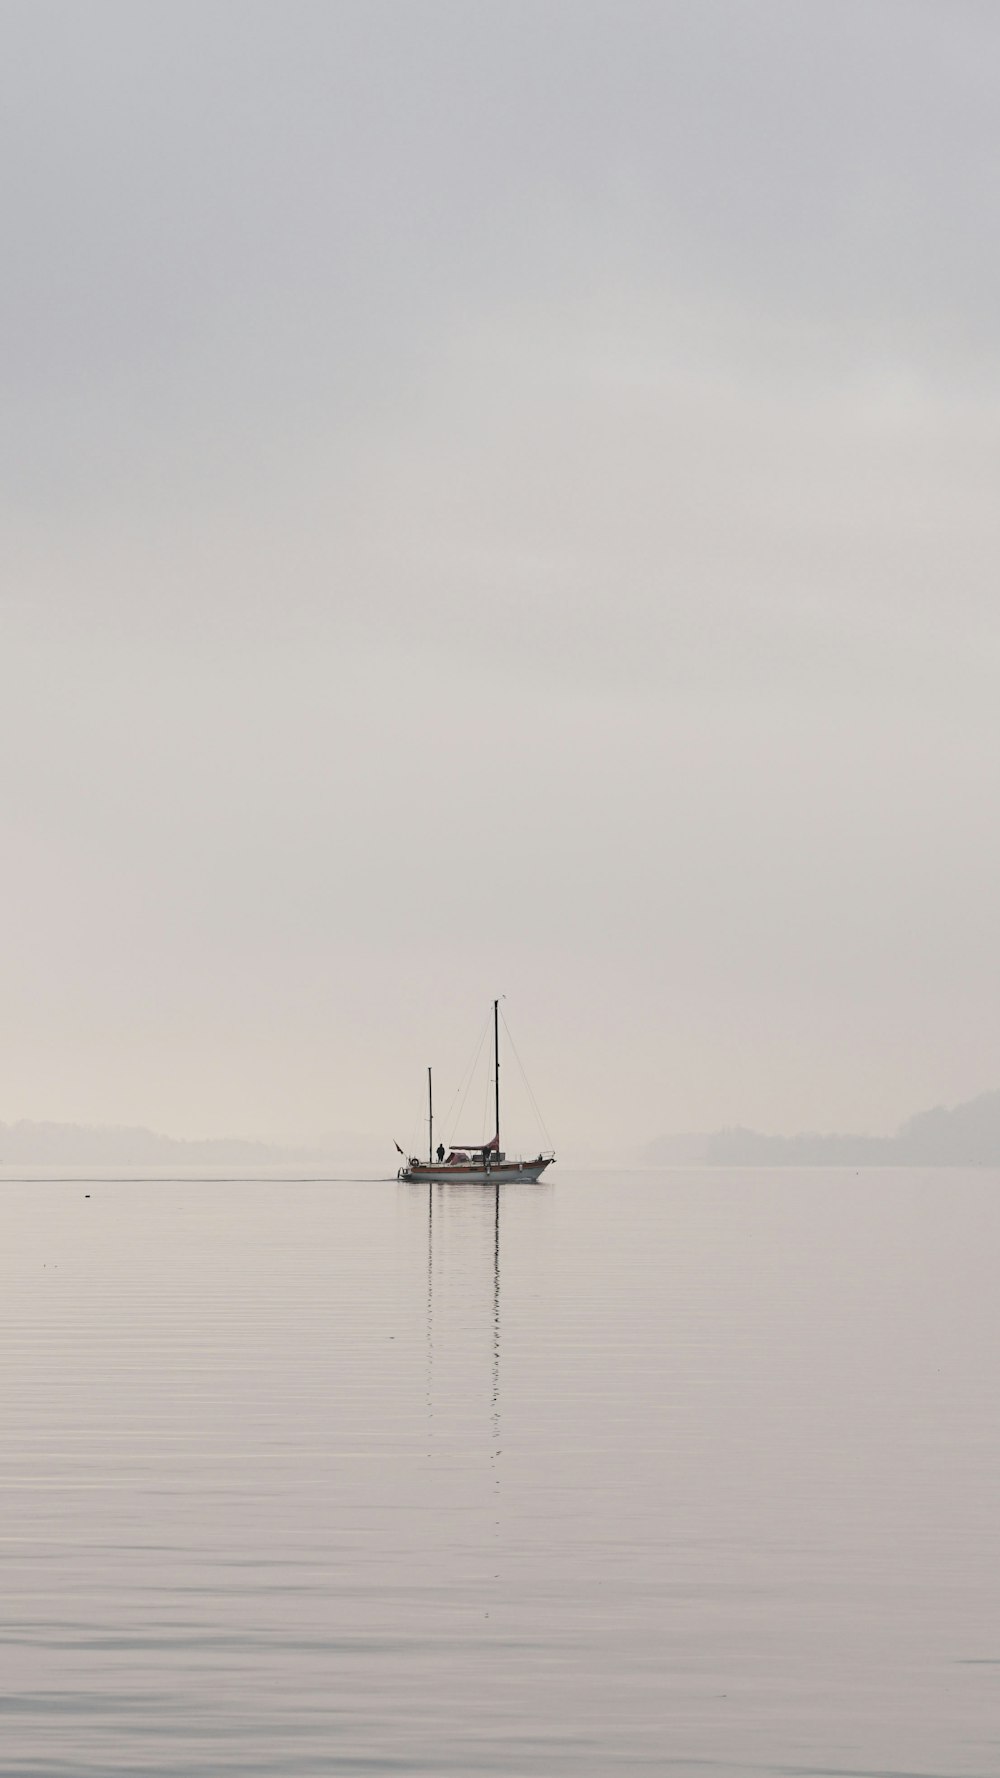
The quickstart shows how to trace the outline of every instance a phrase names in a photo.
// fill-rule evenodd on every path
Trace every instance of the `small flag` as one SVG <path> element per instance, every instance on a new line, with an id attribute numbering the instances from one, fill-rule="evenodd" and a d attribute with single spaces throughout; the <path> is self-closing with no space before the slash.
<path id="1" fill-rule="evenodd" d="M 406 1158 L 404 1152 L 394 1140 L 394 1146 L 399 1154 L 405 1159 Z"/>

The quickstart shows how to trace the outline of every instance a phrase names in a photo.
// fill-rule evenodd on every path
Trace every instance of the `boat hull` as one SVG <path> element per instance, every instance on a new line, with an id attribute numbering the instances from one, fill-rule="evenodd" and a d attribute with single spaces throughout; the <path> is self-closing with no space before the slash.
<path id="1" fill-rule="evenodd" d="M 539 1156 L 533 1159 L 519 1162 L 504 1161 L 487 1168 L 480 1164 L 415 1164 L 400 1168 L 398 1176 L 403 1182 L 423 1184 L 446 1183 L 480 1184 L 535 1183 L 553 1162 L 553 1156 Z"/>

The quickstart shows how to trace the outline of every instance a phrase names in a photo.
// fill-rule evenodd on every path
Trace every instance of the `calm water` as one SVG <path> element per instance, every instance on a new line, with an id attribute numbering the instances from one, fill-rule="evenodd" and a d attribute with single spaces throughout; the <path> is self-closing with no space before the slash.
<path id="1" fill-rule="evenodd" d="M 8 1183 L 0 1185 L 2 1342 L 0 1772 L 7 1778 L 86 1778 L 90 1775 L 509 1774 L 998 1774 L 1000 1760 L 1000 1180 L 991 1174 L 867 1172 L 588 1175 L 556 1170 L 551 1184 L 493 1191 L 374 1183 Z"/>

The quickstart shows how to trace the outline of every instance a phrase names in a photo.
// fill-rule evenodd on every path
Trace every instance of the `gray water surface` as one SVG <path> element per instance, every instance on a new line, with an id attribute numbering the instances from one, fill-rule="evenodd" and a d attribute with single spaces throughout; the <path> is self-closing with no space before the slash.
<path id="1" fill-rule="evenodd" d="M 559 1170 L 537 1187 L 419 1189 L 388 1182 L 169 1181 L 0 1183 L 2 1367 L 0 1478 L 0 1773 L 5 1778 L 357 1774 L 859 1774 L 993 1777 L 1000 1769 L 1000 1180 L 993 1174 L 886 1172 L 585 1174 Z"/>

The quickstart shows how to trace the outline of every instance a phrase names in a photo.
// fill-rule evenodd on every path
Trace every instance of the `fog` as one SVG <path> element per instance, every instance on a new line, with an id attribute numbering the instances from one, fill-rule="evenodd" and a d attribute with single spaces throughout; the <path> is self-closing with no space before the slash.
<path id="1" fill-rule="evenodd" d="M 0 593 L 4 959 L 0 1117 L 143 1123 L 177 1133 L 310 1141 L 332 1129 L 398 1132 L 433 1061 L 446 1094 L 499 993 L 554 1139 L 575 1152 L 726 1123 L 887 1131 L 914 1110 L 1000 1085 L 997 593 L 1000 564 L 1000 239 L 990 219 L 1000 160 L 1000 15 L 987 4 L 770 0 L 454 3 L 6 2 L 0 87 L 3 374 Z"/>

